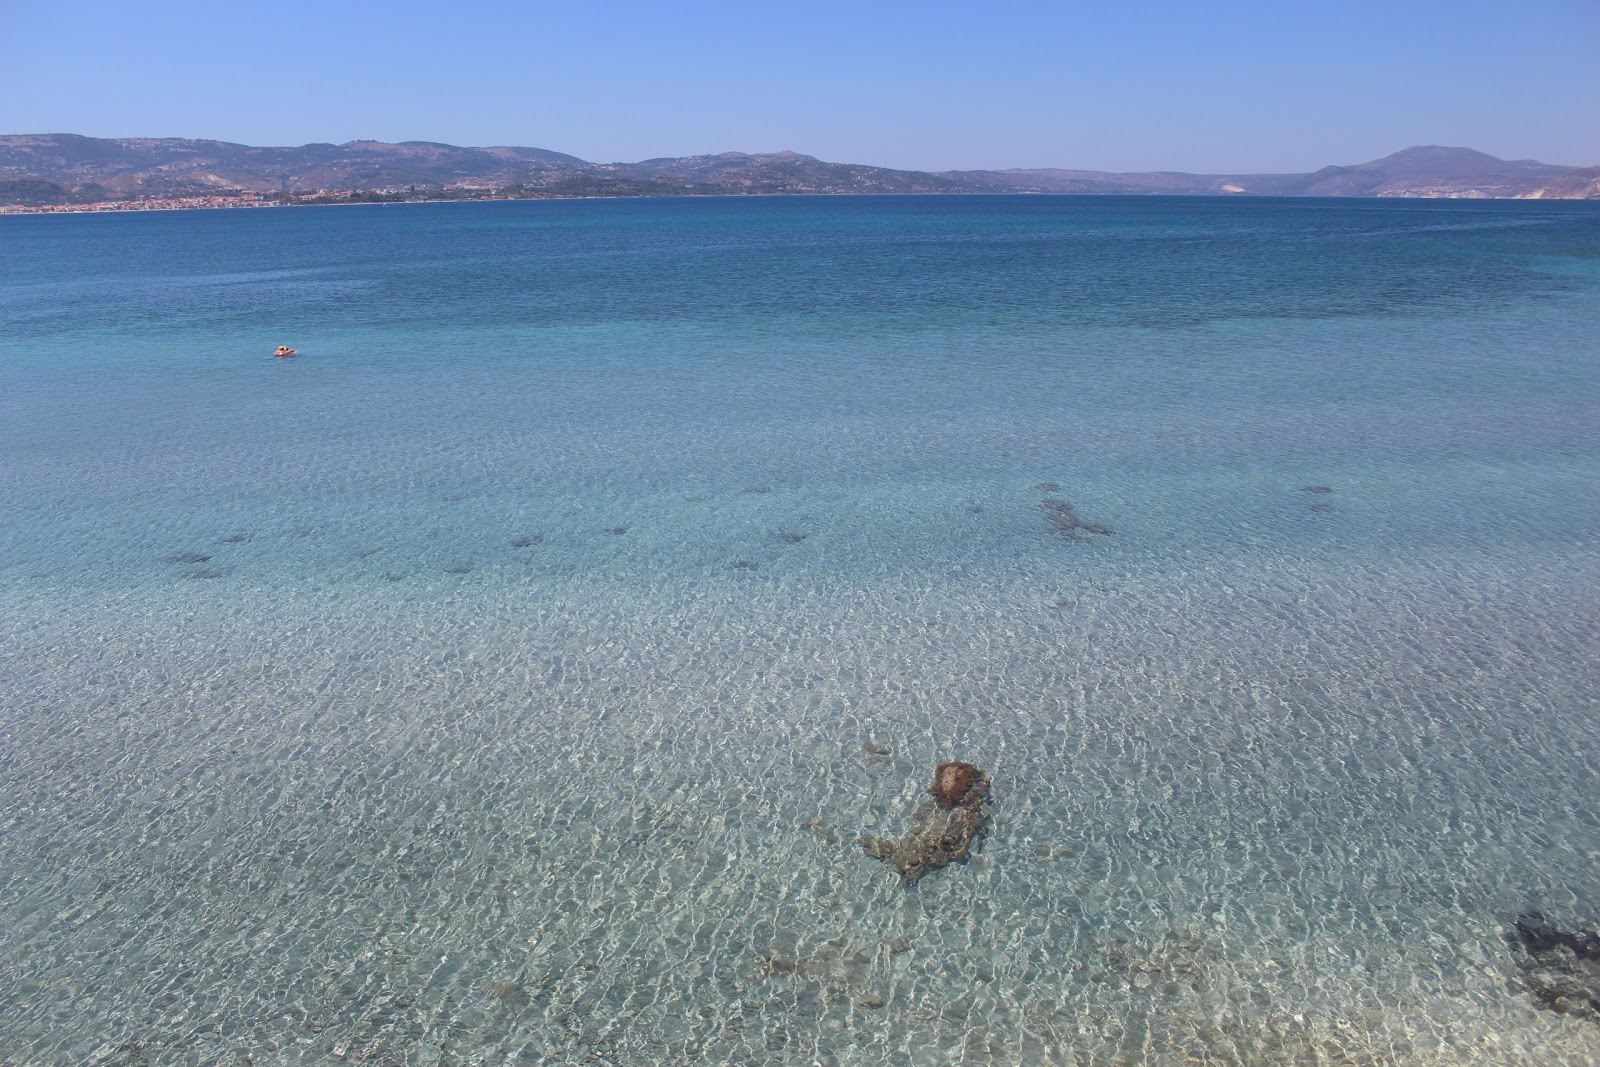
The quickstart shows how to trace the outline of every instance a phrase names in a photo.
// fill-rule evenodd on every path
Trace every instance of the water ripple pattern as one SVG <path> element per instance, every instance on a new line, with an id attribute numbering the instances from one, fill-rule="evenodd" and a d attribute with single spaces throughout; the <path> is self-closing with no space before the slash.
<path id="1" fill-rule="evenodd" d="M 1600 211 L 1594 204 L 1024 197 L 794 198 L 439 204 L 0 219 L 0 1063 L 58 1065 L 616 1064 L 1483 1065 L 1600 1064 L 1600 1021 L 1571 990 L 1582 952 L 1529 949 L 1530 915 L 1577 938 L 1600 918 Z M 973 853 L 906 886 L 858 840 L 903 833 L 941 761 L 975 762 L 994 782 Z"/>

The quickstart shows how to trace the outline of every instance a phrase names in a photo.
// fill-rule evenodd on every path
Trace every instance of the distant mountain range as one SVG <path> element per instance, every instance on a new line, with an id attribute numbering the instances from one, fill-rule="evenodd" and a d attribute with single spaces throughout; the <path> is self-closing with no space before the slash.
<path id="1" fill-rule="evenodd" d="M 1574 168 L 1527 160 L 1506 161 L 1467 148 L 1412 147 L 1375 161 L 1351 166 L 1330 166 L 1311 173 L 1206 175 L 1175 172 L 1122 173 L 1056 169 L 919 172 L 823 161 L 795 152 L 708 155 L 651 159 L 635 163 L 592 163 L 564 153 L 525 147 L 470 148 L 427 142 L 359 141 L 274 148 L 175 138 L 99 139 L 73 135 L 0 135 L 0 205 L 36 206 L 104 201 L 242 195 L 281 199 L 421 199 L 433 197 L 847 193 L 1045 193 L 1517 198 L 1600 198 L 1600 167 Z"/>

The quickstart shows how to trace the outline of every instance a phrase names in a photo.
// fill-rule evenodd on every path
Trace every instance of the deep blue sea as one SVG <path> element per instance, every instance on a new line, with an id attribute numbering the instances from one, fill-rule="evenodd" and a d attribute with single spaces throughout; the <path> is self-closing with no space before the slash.
<path id="1" fill-rule="evenodd" d="M 1542 1005 L 1514 924 L 1532 913 L 1574 931 L 1600 913 L 1600 203 L 1028 197 L 855 197 L 519 202 L 0 217 L 0 1063 L 22 1065 L 1149 1065 L 1600 1064 L 1600 1020 Z M 906 829 L 938 762 L 969 759 L 992 775 L 988 823 L 972 855 L 907 887 L 857 839 Z"/>

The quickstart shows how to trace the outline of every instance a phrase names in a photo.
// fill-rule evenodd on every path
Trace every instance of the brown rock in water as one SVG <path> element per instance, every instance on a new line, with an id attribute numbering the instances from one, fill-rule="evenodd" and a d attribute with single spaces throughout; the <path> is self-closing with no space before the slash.
<path id="1" fill-rule="evenodd" d="M 889 863 L 898 870 L 905 885 L 913 885 L 929 871 L 966 858 L 972 841 L 986 818 L 981 802 L 988 792 L 990 779 L 971 763 L 953 761 L 939 765 L 929 792 L 933 798 L 923 802 L 914 814 L 912 827 L 899 839 L 865 836 L 858 839 L 868 854 Z"/>
<path id="2" fill-rule="evenodd" d="M 950 761 L 939 765 L 936 769 L 934 781 L 928 792 L 939 800 L 945 807 L 968 806 L 976 807 L 988 789 L 988 781 L 982 771 L 972 764 L 960 761 Z"/>

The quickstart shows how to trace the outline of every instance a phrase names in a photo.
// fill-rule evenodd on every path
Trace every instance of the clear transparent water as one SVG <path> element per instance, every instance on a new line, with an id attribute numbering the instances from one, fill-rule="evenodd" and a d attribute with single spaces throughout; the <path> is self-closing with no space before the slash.
<path id="1" fill-rule="evenodd" d="M 1527 909 L 1573 924 L 1600 913 L 1599 671 L 1600 212 L 1589 204 L 991 198 L 516 203 L 0 219 L 0 606 L 0 1063 L 1512 1064 L 1600 1062 L 1600 1024 L 1539 1009 L 1520 985 L 1506 927 Z M 994 775 L 990 825 L 975 856 L 904 889 L 855 839 L 904 827 L 937 761 L 968 758 Z M 1050 497 L 1114 533 L 1062 539 L 1037 505 Z"/>

